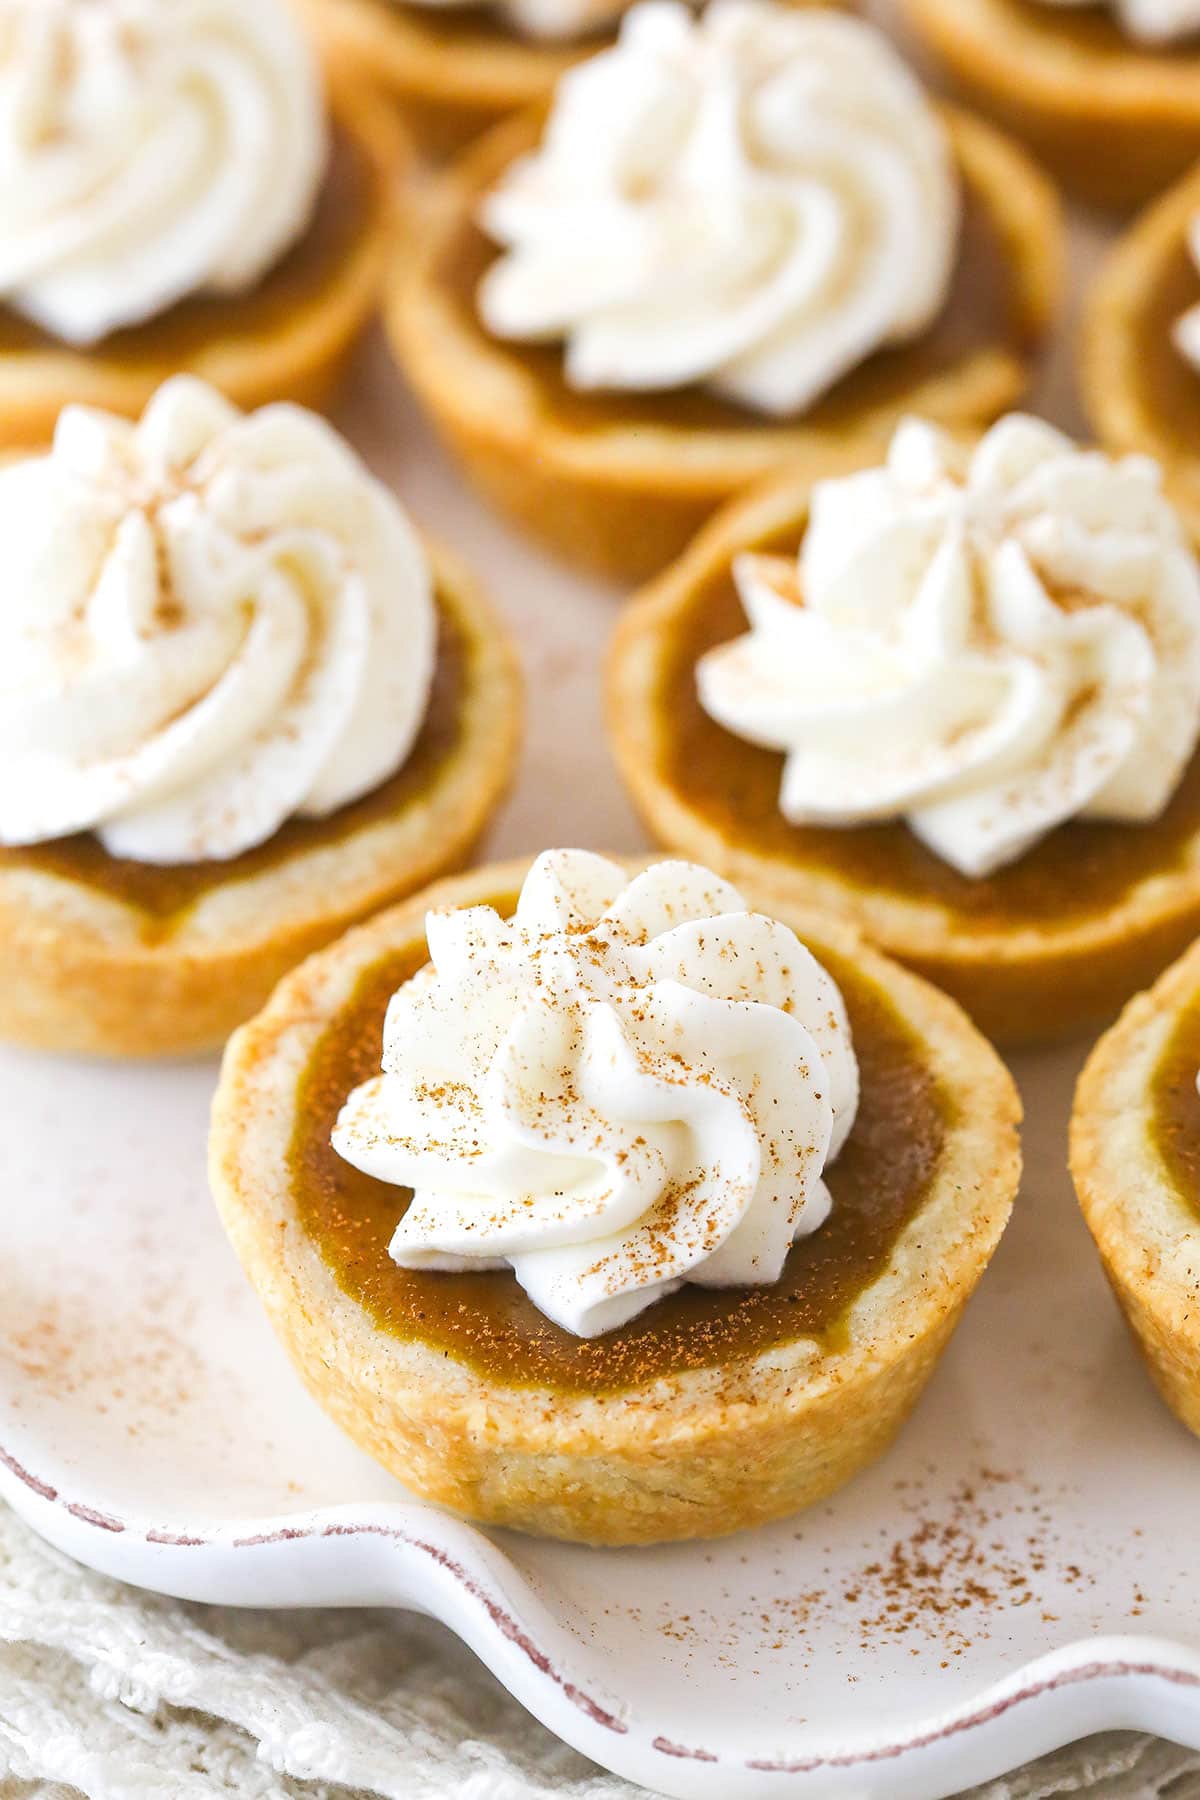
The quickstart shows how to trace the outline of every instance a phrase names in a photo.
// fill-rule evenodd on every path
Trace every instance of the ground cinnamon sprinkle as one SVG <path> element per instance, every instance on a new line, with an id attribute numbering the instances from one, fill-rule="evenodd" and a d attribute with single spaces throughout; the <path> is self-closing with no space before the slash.
<path id="1" fill-rule="evenodd" d="M 18 1296 L 13 1296 L 13 1323 L 6 1318 L 3 1356 L 43 1397 L 85 1404 L 89 1412 L 100 1416 L 119 1411 L 129 1436 L 137 1436 L 147 1423 L 160 1430 L 162 1423 L 185 1411 L 205 1380 L 200 1353 L 173 1327 L 170 1296 L 145 1306 L 136 1317 L 127 1313 L 117 1328 L 112 1317 L 90 1309 L 84 1296 L 72 1302 L 42 1298 L 25 1313 Z"/>
<path id="2" fill-rule="evenodd" d="M 1049 1573 L 1056 1583 L 1095 1584 L 1076 1564 L 1056 1561 L 1049 1511 L 1034 1488 L 1018 1488 L 1010 1476 L 984 1468 L 974 1480 L 964 1480 L 951 1493 L 948 1504 L 934 1513 L 918 1512 L 904 1536 L 893 1539 L 885 1556 L 862 1567 L 861 1578 L 846 1588 L 841 1599 L 854 1616 L 863 1646 L 880 1637 L 901 1637 L 914 1632 L 941 1638 L 948 1655 L 958 1655 L 972 1646 L 969 1632 L 985 1627 L 995 1614 L 1038 1603 L 1039 1577 Z M 1028 1524 L 1020 1550 L 994 1536 L 999 1523 L 1023 1514 Z"/>
<path id="3" fill-rule="evenodd" d="M 860 1561 L 844 1566 L 802 1516 L 794 1536 L 795 1549 L 771 1571 L 773 1591 L 747 1596 L 728 1611 L 719 1604 L 639 1621 L 688 1656 L 693 1649 L 716 1656 L 731 1672 L 754 1674 L 754 1656 L 784 1653 L 800 1670 L 814 1655 L 829 1656 L 828 1636 L 837 1637 L 837 1656 L 896 1648 L 944 1667 L 1004 1631 L 1014 1614 L 1035 1607 L 1042 1625 L 1058 1623 L 1046 1596 L 1095 1589 L 1099 1576 L 1078 1561 L 1078 1544 L 1061 1541 L 1052 1500 L 1029 1478 L 982 1466 L 945 1493 L 919 1479 L 898 1479 L 879 1534 L 879 1551 L 864 1550 Z M 1147 1603 L 1141 1586 L 1130 1585 L 1128 1615 L 1138 1617 Z M 716 1547 L 705 1558 L 717 1573 L 729 1550 Z"/>

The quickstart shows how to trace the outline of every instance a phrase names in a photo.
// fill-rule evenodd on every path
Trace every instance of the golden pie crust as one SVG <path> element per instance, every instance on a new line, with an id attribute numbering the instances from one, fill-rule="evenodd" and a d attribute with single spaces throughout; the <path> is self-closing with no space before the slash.
<path id="1" fill-rule="evenodd" d="M 292 1157 L 307 1105 L 305 1075 L 372 970 L 401 951 L 423 961 L 425 910 L 431 905 L 470 905 L 516 894 L 528 863 L 474 870 L 374 919 L 293 972 L 227 1049 L 214 1111 L 209 1174 L 226 1230 L 279 1335 L 312 1393 L 350 1436 L 413 1490 L 476 1520 L 589 1543 L 642 1543 L 723 1534 L 780 1516 L 828 1495 L 885 1450 L 918 1397 L 1003 1231 L 1019 1177 L 1019 1103 L 1011 1079 L 994 1053 L 949 999 L 875 953 L 829 919 L 783 915 L 817 951 L 836 951 L 899 1018 L 929 1071 L 945 1125 L 920 1204 L 834 1333 L 820 1340 L 784 1331 L 777 1342 L 718 1362 L 586 1387 L 535 1379 L 381 1327 L 351 1279 L 343 1283 L 306 1225 Z M 425 1277 L 426 1281 L 488 1282 L 496 1277 Z"/>
<path id="2" fill-rule="evenodd" d="M 1200 1096 L 1195 1092 L 1200 991 L 1200 944 L 1196 944 L 1147 992 L 1137 996 L 1091 1054 L 1078 1085 L 1071 1125 L 1070 1166 L 1081 1206 L 1111 1284 L 1151 1374 L 1168 1406 L 1188 1428 L 1200 1435 L 1200 1185 L 1194 1181 L 1200 1144 Z"/>
<path id="3" fill-rule="evenodd" d="M 162 870 L 110 860 L 91 836 L 20 850 L 0 850 L 0 1038 L 37 1048 L 125 1056 L 167 1055 L 214 1048 L 263 1003 L 282 974 L 363 916 L 468 862 L 509 782 L 520 734 L 520 678 L 509 637 L 469 573 L 445 551 L 433 550 L 440 622 L 439 672 L 425 729 L 403 769 L 374 794 L 323 821 L 289 821 L 274 841 L 233 861 Z M 433 721 L 447 644 L 452 643 L 454 695 Z"/>
<path id="4" fill-rule="evenodd" d="M 569 67 L 612 42 L 612 33 L 567 44 L 525 39 L 485 5 L 464 9 L 405 4 L 403 0 L 295 0 L 318 42 L 356 67 L 399 106 L 405 123 L 421 149 L 431 157 L 445 157 L 459 150 L 488 127 L 512 113 L 546 100 Z M 790 5 L 821 4 L 844 7 L 848 0 L 785 0 Z"/>
<path id="5" fill-rule="evenodd" d="M 567 558 L 621 579 L 642 579 L 679 553 L 703 521 L 728 497 L 786 463 L 822 464 L 862 439 L 881 446 L 907 411 L 950 424 L 983 424 L 1013 406 L 1027 385 L 1031 353 L 1057 312 L 1063 277 L 1062 221 L 1057 197 L 1020 148 L 977 119 L 947 109 L 945 116 L 969 203 L 961 266 L 944 322 L 917 344 L 878 354 L 796 422 L 772 422 L 694 388 L 662 395 L 575 395 L 564 386 L 560 347 L 517 345 L 490 337 L 478 319 L 474 289 L 495 252 L 474 222 L 478 201 L 514 159 L 538 141 L 542 115 L 527 114 L 496 127 L 446 171 L 431 202 L 422 234 L 395 266 L 387 306 L 389 332 L 399 364 L 468 472 L 487 497 Z"/>
<path id="6" fill-rule="evenodd" d="M 249 295 L 190 299 L 143 325 L 126 328 L 87 350 L 67 346 L 0 305 L 0 446 L 39 446 L 49 440 L 63 406 L 77 403 L 136 418 L 166 378 L 183 371 L 213 384 L 246 411 L 280 399 L 318 407 L 333 393 L 361 331 L 375 310 L 396 228 L 400 184 L 413 154 L 394 112 L 360 79 L 333 65 L 327 71 L 333 151 L 325 183 L 310 230 Z"/>
<path id="7" fill-rule="evenodd" d="M 1197 167 L 1164 194 L 1137 219 L 1111 249 L 1087 297 L 1081 325 L 1079 356 L 1081 386 L 1090 423 L 1103 445 L 1117 452 L 1144 452 L 1160 460 L 1173 493 L 1185 506 L 1200 506 L 1200 375 L 1173 344 L 1171 332 L 1180 315 L 1200 301 L 1200 278 L 1187 246 L 1188 227 L 1200 208 L 1200 171 Z"/>
<path id="8" fill-rule="evenodd" d="M 606 674 L 609 737 L 635 804 L 659 841 L 786 905 L 820 909 L 849 921 L 875 943 L 952 994 L 992 1039 L 1007 1044 L 1053 1041 L 1105 1023 L 1200 931 L 1200 757 L 1195 758 L 1162 822 L 1151 826 L 1068 823 L 1016 863 L 981 882 L 960 875 L 922 846 L 903 824 L 819 830 L 790 826 L 776 806 L 783 756 L 737 740 L 703 713 L 694 688 L 697 655 L 746 629 L 729 570 L 739 551 L 762 548 L 794 556 L 806 525 L 812 478 L 795 471 L 760 488 L 716 517 L 683 556 L 624 610 L 615 631 Z"/>
<path id="9" fill-rule="evenodd" d="M 1086 200 L 1105 206 L 1128 207 L 1149 199 L 1200 157 L 1200 51 L 1193 42 L 1185 47 L 1150 48 L 1134 43 L 1104 10 L 1075 11 L 1040 4 L 1040 0 L 901 0 L 907 22 L 968 103 L 991 116 L 1025 141 L 1066 185 Z"/>

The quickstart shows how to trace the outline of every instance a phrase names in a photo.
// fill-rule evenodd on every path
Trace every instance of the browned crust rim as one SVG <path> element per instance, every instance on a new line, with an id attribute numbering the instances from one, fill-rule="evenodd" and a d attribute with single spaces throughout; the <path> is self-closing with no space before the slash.
<path id="1" fill-rule="evenodd" d="M 397 5 L 379 0 L 296 0 L 319 41 L 351 59 L 380 86 L 398 97 L 433 107 L 440 105 L 480 117 L 498 117 L 543 99 L 565 71 L 612 40 L 601 36 L 570 45 L 521 38 L 516 32 L 487 31 L 449 43 L 420 5 Z M 790 3 L 845 7 L 850 0 L 786 0 Z"/>
<path id="2" fill-rule="evenodd" d="M 1070 1167 L 1081 1209 L 1118 1296 L 1153 1366 L 1155 1341 L 1175 1344 L 1174 1371 L 1181 1389 L 1190 1391 L 1193 1410 L 1192 1428 L 1200 1432 L 1200 1215 L 1177 1191 L 1158 1152 L 1153 1135 L 1153 1081 L 1182 1013 L 1200 996 L 1200 940 L 1164 972 L 1152 988 L 1133 997 L 1117 1022 L 1094 1046 L 1077 1085 L 1070 1130 Z M 1189 1383 L 1179 1349 L 1186 1346 L 1195 1367 Z"/>
<path id="3" fill-rule="evenodd" d="M 1070 20 L 1025 0 L 900 0 L 909 27 L 965 98 L 1029 143 L 1062 180 L 1083 199 L 1104 207 L 1126 208 L 1149 199 L 1188 168 L 1200 152 L 1200 55 L 1189 49 L 1148 47 L 1122 40 L 1116 22 L 1095 21 L 1113 34 L 1098 43 L 1081 40 L 1080 31 L 1093 21 Z"/>
<path id="4" fill-rule="evenodd" d="M 567 69 L 597 46 L 563 47 L 490 32 L 449 45 L 433 20 L 423 17 L 420 6 L 380 4 L 380 0 L 296 0 L 320 44 L 345 57 L 381 87 L 399 98 L 463 109 L 475 114 L 499 116 L 540 100 Z"/>
<path id="5" fill-rule="evenodd" d="M 1193 505 L 1200 497 L 1200 451 L 1166 427 L 1146 403 L 1137 371 L 1143 354 L 1141 322 L 1161 278 L 1164 265 L 1185 240 L 1191 220 L 1200 210 L 1200 167 L 1176 182 L 1141 214 L 1111 248 L 1087 296 L 1080 329 L 1078 360 L 1084 403 L 1091 424 L 1101 442 L 1115 450 L 1148 453 L 1162 461 L 1169 480 Z M 1195 379 L 1180 358 L 1180 377 Z"/>
<path id="6" fill-rule="evenodd" d="M 1160 120 L 1200 127 L 1200 53 L 1148 49 L 1131 43 L 1120 59 L 1086 49 L 1066 37 L 1056 38 L 1053 13 L 1043 22 L 1031 20 L 1004 0 L 901 0 L 913 25 L 955 69 L 969 69 L 978 80 L 1015 107 L 1039 106 L 1061 116 L 1086 122 L 1149 125 Z"/>

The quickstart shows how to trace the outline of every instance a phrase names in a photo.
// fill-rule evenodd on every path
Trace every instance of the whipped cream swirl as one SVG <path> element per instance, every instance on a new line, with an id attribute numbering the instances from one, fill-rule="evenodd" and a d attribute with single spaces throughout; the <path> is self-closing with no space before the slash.
<path id="1" fill-rule="evenodd" d="M 843 826 L 902 817 L 929 848 L 968 877 L 981 877 L 1014 860 L 1066 819 L 1147 821 L 1165 809 L 1200 736 L 1200 570 L 1152 462 L 1081 451 L 1059 432 L 1033 418 L 1012 416 L 992 428 L 969 455 L 933 426 L 909 420 L 896 432 L 885 467 L 817 485 L 798 566 L 776 557 L 742 556 L 734 570 L 751 631 L 703 657 L 696 672 L 702 706 L 739 737 L 786 753 L 780 808 L 794 824 Z"/>
<path id="2" fill-rule="evenodd" d="M 145 321 L 191 294 L 235 294 L 252 287 L 300 235 L 309 220 L 326 163 L 327 147 L 319 73 L 301 30 L 279 0 L 0 0 L 0 298 L 49 332 L 72 345 L 90 345 L 118 328 Z"/>
<path id="3" fill-rule="evenodd" d="M 570 40 L 584 37 L 614 24 L 627 9 L 630 0 L 498 0 L 497 9 L 517 31 L 531 38 L 545 40 Z M 477 5 L 479 0 L 415 0 L 418 4 L 433 10 L 454 10 Z"/>
<path id="4" fill-rule="evenodd" d="M 482 226 L 506 249 L 480 283 L 479 308 L 486 327 L 502 339 L 566 340 L 565 377 L 579 389 L 655 390 L 700 383 L 748 407 L 779 416 L 800 412 L 880 347 L 912 338 L 927 328 L 945 302 L 956 252 L 960 198 L 945 133 L 917 82 L 881 34 L 863 22 L 817 9 L 796 11 L 762 0 L 714 0 L 699 19 L 669 0 L 648 0 L 626 14 L 617 45 L 571 70 L 561 81 L 541 147 L 516 163 L 481 206 Z"/>
<path id="5" fill-rule="evenodd" d="M 1133 39 L 1150 45 L 1170 42 L 1200 32 L 1200 0 L 1109 0 L 1109 6 L 1121 27 Z M 1041 0 L 1042 5 L 1052 5 L 1065 9 L 1076 9 L 1103 4 L 1103 0 Z"/>
<path id="6" fill-rule="evenodd" d="M 50 453 L 0 469 L 0 536 L 5 558 L 5 604 L 0 610 L 0 843 L 18 846 L 94 829 L 110 854 L 156 864 L 230 858 L 270 837 L 289 816 L 324 816 L 374 788 L 401 766 L 418 732 L 426 709 L 435 653 L 435 612 L 425 554 L 397 503 L 323 420 L 285 404 L 244 417 L 211 388 L 181 376 L 162 387 L 138 425 L 80 407 L 63 411 Z"/>
<path id="7" fill-rule="evenodd" d="M 431 963 L 393 996 L 385 1027 L 382 1073 L 349 1096 L 333 1133 L 335 1149 L 360 1170 L 414 1192 L 391 1243 L 391 1255 L 402 1267 L 454 1271 L 509 1267 L 540 1311 L 571 1334 L 590 1338 L 616 1328 L 686 1282 L 719 1287 L 775 1282 L 793 1241 L 822 1225 L 832 1204 L 822 1174 L 848 1136 L 857 1107 L 858 1075 L 845 1009 L 835 983 L 785 925 L 748 910 L 737 891 L 701 867 L 667 861 L 629 880 L 620 866 L 581 851 L 555 851 L 533 864 L 511 923 L 487 907 L 431 912 L 427 922 Z"/>

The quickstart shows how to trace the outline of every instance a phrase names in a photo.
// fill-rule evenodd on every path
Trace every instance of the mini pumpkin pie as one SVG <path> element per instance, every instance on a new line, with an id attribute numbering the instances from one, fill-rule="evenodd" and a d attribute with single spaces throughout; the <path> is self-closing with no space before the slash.
<path id="1" fill-rule="evenodd" d="M 245 407 L 283 398 L 316 403 L 328 394 L 360 329 L 374 310 L 393 228 L 394 185 L 404 158 L 403 135 L 390 111 L 358 78 L 331 68 L 327 111 L 320 69 L 283 0 L 0 0 L 0 443 L 41 447 L 65 404 L 86 403 L 136 416 L 167 377 L 180 370 L 205 378 Z"/>
<path id="2" fill-rule="evenodd" d="M 1146 210 L 1110 251 L 1086 299 L 1080 334 L 1080 376 L 1089 419 L 1100 440 L 1115 450 L 1148 452 L 1163 464 L 1172 490 L 1190 510 L 1200 506 L 1200 170 L 1192 171 Z"/>
<path id="3" fill-rule="evenodd" d="M 400 105 L 402 116 L 424 150 L 438 157 L 457 151 L 487 127 L 512 113 L 545 101 L 566 71 L 612 33 L 629 0 L 498 0 L 491 6 L 472 0 L 297 0 L 319 41 L 356 66 Z M 845 5 L 849 0 L 786 0 L 787 5 Z"/>
<path id="4" fill-rule="evenodd" d="M 720 1534 L 780 1516 L 829 1494 L 883 1451 L 915 1402 L 1002 1233 L 1018 1179 L 1018 1100 L 1006 1070 L 952 1002 L 827 920 L 759 911 L 708 870 L 673 862 L 639 870 L 574 850 L 461 877 L 368 923 L 294 972 L 228 1047 L 214 1111 L 210 1177 L 232 1242 L 304 1380 L 338 1424 L 413 1490 L 484 1522 L 593 1543 L 633 1543 Z"/>
<path id="5" fill-rule="evenodd" d="M 660 840 L 788 904 L 828 908 L 952 992 L 990 1035 L 1009 1042 L 1064 1036 L 1109 1016 L 1200 930 L 1200 565 L 1151 463 L 1081 451 L 1052 427 L 1017 414 L 969 445 L 915 419 L 899 428 L 884 465 L 815 484 L 793 473 L 729 509 L 621 618 L 608 671 L 611 737 L 631 792 Z"/>
<path id="6" fill-rule="evenodd" d="M 418 394 L 482 491 L 564 555 L 624 578 L 660 569 L 723 499 L 781 464 L 828 459 L 863 437 L 879 443 L 909 407 L 952 422 L 987 420 L 1014 402 L 1026 383 L 1030 353 L 1055 310 L 1061 275 L 1060 215 L 1054 195 L 1020 150 L 968 115 L 937 112 L 883 36 L 861 21 L 819 10 L 795 12 L 765 0 L 717 0 L 700 16 L 651 0 L 626 14 L 618 43 L 563 78 L 547 118 L 526 114 L 491 131 L 447 173 L 421 241 L 398 265 L 388 308 L 395 353 Z"/>
<path id="7" fill-rule="evenodd" d="M 473 581 L 453 558 L 424 550 L 396 501 L 322 420 L 288 404 L 243 416 L 211 388 L 181 376 L 162 389 L 138 424 L 80 407 L 63 412 L 51 452 L 0 468 L 0 522 L 5 592 L 0 637 L 0 1035 L 32 1046 L 145 1055 L 213 1046 L 261 1004 L 283 971 L 354 920 L 467 859 L 510 775 L 518 727 L 519 694 L 511 647 Z"/>
<path id="8" fill-rule="evenodd" d="M 1200 943 L 1161 977 L 1153 989 L 1132 1001 L 1117 1024 L 1094 1049 L 1079 1083 L 1071 1129 L 1071 1168 L 1082 1209 L 1112 1286 L 1152 1376 L 1171 1410 L 1194 1432 L 1200 1435 L 1200 1093 Z"/>
<path id="9" fill-rule="evenodd" d="M 1105 206 L 1130 206 L 1150 198 L 1200 157 L 1200 4 L 1195 0 L 903 0 L 903 11 L 922 42 L 967 99 L 1027 141 L 1062 180 L 1083 198 Z"/>

